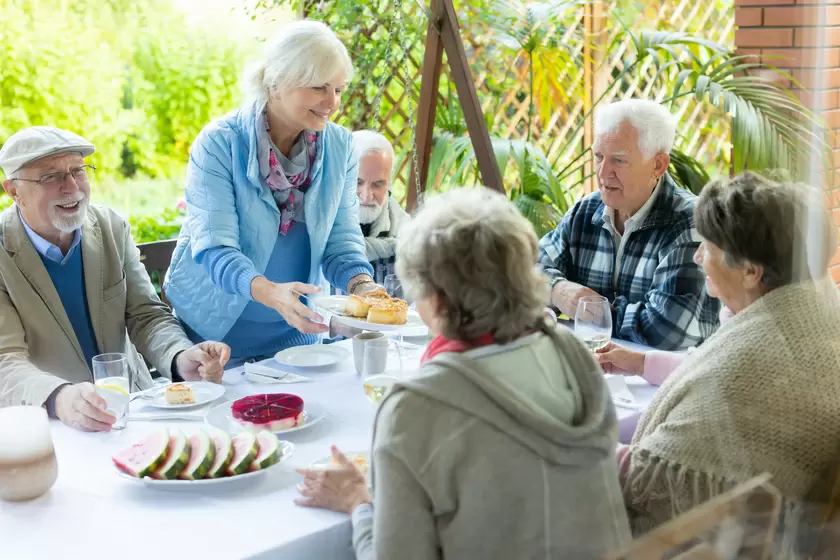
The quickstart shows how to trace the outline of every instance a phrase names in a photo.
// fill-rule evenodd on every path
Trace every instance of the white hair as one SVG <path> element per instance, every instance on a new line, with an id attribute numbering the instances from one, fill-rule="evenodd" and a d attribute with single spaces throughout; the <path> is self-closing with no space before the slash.
<path id="1" fill-rule="evenodd" d="M 266 103 L 272 90 L 304 87 L 321 86 L 333 80 L 337 74 L 343 72 L 348 83 L 353 75 L 353 65 L 346 48 L 331 29 L 323 23 L 310 20 L 303 20 L 283 25 L 274 37 L 268 41 L 262 58 L 249 66 L 245 73 L 243 83 L 247 100 L 262 103 Z"/>
<path id="2" fill-rule="evenodd" d="M 389 155 L 393 161 L 394 157 L 394 148 L 384 135 L 372 130 L 360 130 L 352 132 L 353 149 L 358 158 L 370 153 L 383 153 Z"/>
<path id="3" fill-rule="evenodd" d="M 676 134 L 676 120 L 667 108 L 655 101 L 640 99 L 625 99 L 598 108 L 595 113 L 594 130 L 596 137 L 605 133 L 615 133 L 622 123 L 629 122 L 638 133 L 638 146 L 645 160 L 649 159 L 658 153 L 669 153 L 673 147 Z"/>

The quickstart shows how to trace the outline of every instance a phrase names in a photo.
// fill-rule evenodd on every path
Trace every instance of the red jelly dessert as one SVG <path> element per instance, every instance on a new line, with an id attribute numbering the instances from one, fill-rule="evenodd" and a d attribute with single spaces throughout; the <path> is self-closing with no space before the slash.
<path id="1" fill-rule="evenodd" d="M 274 393 L 253 395 L 234 401 L 231 408 L 234 420 L 249 431 L 256 432 L 263 430 L 280 431 L 292 428 L 303 422 L 303 411 L 304 405 L 303 401 L 299 396 L 291 394 Z"/>

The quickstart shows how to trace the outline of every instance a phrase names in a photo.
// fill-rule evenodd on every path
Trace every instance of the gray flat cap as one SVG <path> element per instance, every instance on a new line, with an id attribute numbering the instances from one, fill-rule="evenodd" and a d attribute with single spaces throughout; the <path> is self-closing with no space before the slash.
<path id="1" fill-rule="evenodd" d="M 5 142 L 0 150 L 0 165 L 6 176 L 10 177 L 24 166 L 42 158 L 59 154 L 74 152 L 79 152 L 84 158 L 96 152 L 94 145 L 75 133 L 52 127 L 44 126 L 35 126 L 18 131 Z"/>

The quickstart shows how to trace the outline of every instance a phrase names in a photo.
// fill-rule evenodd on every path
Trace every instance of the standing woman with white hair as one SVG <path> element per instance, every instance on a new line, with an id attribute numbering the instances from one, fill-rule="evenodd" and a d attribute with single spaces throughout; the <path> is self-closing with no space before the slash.
<path id="1" fill-rule="evenodd" d="M 386 276 L 395 272 L 396 249 L 398 233 L 403 224 L 410 220 L 409 216 L 391 195 L 394 154 L 393 145 L 381 134 L 371 130 L 353 131 L 353 145 L 358 158 L 359 167 L 357 185 L 357 193 L 360 205 L 359 219 L 365 243 L 366 255 L 374 270 L 374 278 L 376 282 L 383 283 Z"/>
<path id="2" fill-rule="evenodd" d="M 206 126 L 192 146 L 185 190 L 187 213 L 164 287 L 176 313 L 192 340 L 223 339 L 231 348 L 233 361 L 270 356 L 281 349 L 315 342 L 317 334 L 328 330 L 321 317 L 301 303 L 298 294 L 315 294 L 323 277 L 341 291 L 357 294 L 377 288 L 365 252 L 357 215 L 356 191 L 357 161 L 352 150 L 350 132 L 328 120 L 338 110 L 341 96 L 354 71 L 346 48 L 326 25 L 313 21 L 300 21 L 284 26 L 268 44 L 265 55 L 245 75 L 249 98 L 242 107 Z"/>

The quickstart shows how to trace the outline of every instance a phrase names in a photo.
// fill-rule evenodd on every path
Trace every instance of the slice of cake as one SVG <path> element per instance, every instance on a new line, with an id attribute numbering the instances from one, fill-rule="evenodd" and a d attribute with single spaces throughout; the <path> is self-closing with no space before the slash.
<path id="1" fill-rule="evenodd" d="M 303 400 L 298 395 L 278 393 L 253 395 L 234 401 L 231 408 L 234 421 L 250 432 L 256 433 L 262 430 L 268 430 L 273 432 L 291 429 L 304 421 Z"/>
<path id="2" fill-rule="evenodd" d="M 165 399 L 168 404 L 174 405 L 195 404 L 195 397 L 191 388 L 185 384 L 179 383 L 168 385 L 165 391 Z"/>
<path id="3" fill-rule="evenodd" d="M 367 298 L 358 297 L 354 295 L 350 295 L 346 303 L 344 312 L 352 316 L 362 318 L 366 317 L 370 308 L 370 303 L 368 303 Z"/>

